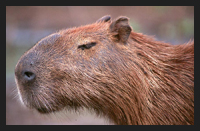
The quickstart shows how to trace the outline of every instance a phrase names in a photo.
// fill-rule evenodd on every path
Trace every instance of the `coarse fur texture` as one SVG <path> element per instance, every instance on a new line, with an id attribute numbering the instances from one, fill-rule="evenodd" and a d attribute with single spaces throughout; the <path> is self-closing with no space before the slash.
<path id="1" fill-rule="evenodd" d="M 171 45 L 163 42 L 157 41 L 150 37 L 133 31 L 129 25 L 127 17 L 120 17 L 112 22 L 110 16 L 104 16 L 95 23 L 88 25 L 62 30 L 44 38 L 22 56 L 16 66 L 15 73 L 19 94 L 23 102 L 27 107 L 36 109 L 42 113 L 48 113 L 61 110 L 67 108 L 77 109 L 81 107 L 94 110 L 98 114 L 104 115 L 113 120 L 115 124 L 151 125 L 183 125 L 194 124 L 194 41 L 191 41 L 186 44 L 180 45 Z"/>

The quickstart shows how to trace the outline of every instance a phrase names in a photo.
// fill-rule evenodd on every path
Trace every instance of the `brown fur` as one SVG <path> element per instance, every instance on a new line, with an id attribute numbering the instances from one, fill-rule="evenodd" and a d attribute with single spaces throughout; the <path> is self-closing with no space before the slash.
<path id="1" fill-rule="evenodd" d="M 120 17 L 112 22 L 108 16 L 102 18 L 95 23 L 88 25 L 59 31 L 41 40 L 21 57 L 15 69 L 16 79 L 20 95 L 24 104 L 29 107 L 37 109 L 40 113 L 47 113 L 63 109 L 64 107 L 76 109 L 82 107 L 95 110 L 97 114 L 106 115 L 117 124 L 135 124 L 156 125 L 165 124 L 169 125 L 173 124 L 180 125 L 194 124 L 194 41 L 181 45 L 172 45 L 162 42 L 156 41 L 151 37 L 131 31 L 127 17 Z M 36 74 L 33 80 L 27 80 L 22 77 L 24 71 Z"/>

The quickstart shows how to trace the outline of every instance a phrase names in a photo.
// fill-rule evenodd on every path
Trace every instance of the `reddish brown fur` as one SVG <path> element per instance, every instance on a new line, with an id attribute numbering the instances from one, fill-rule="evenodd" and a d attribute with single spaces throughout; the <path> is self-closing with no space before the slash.
<path id="1" fill-rule="evenodd" d="M 192 41 L 187 44 L 179 45 L 172 45 L 162 42 L 156 41 L 152 38 L 132 31 L 128 24 L 128 19 L 125 17 L 120 17 L 112 22 L 108 16 L 101 18 L 98 22 L 89 25 L 60 31 L 39 41 L 36 45 L 22 56 L 17 65 L 15 70 L 16 76 L 16 80 L 21 97 L 24 104 L 31 108 L 35 108 L 42 113 L 46 113 L 63 109 L 65 107 L 76 109 L 81 107 L 85 107 L 89 109 L 93 109 L 99 114 L 107 116 L 117 124 L 143 124 L 147 125 L 172 124 L 180 125 L 194 124 L 194 42 Z M 36 76 L 34 80 L 28 81 L 21 76 L 21 72 L 28 71 L 34 73 Z M 86 50 L 86 45 L 93 43 L 97 44 Z"/>

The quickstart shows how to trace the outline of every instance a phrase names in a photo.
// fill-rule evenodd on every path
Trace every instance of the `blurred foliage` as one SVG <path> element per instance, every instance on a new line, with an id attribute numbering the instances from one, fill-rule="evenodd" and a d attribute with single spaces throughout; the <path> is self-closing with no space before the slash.
<path id="1" fill-rule="evenodd" d="M 133 18 L 130 22 L 130 24 L 132 28 L 135 32 L 142 32 L 142 29 L 141 24 L 138 24 L 140 23 L 135 20 Z"/>
<path id="2" fill-rule="evenodd" d="M 183 19 L 180 23 L 180 27 L 179 27 L 181 31 L 182 33 L 183 31 L 184 35 L 194 36 L 194 19 L 193 19 L 185 18 L 187 19 Z"/>
<path id="3" fill-rule="evenodd" d="M 31 47 L 24 46 L 20 47 L 11 45 L 10 44 L 6 44 L 6 75 L 7 77 L 11 75 L 14 75 L 14 72 L 15 66 L 17 63 L 19 59 L 23 54 L 23 52 L 24 54 L 26 50 L 29 50 L 27 49 Z"/>
<path id="4" fill-rule="evenodd" d="M 191 19 L 185 18 L 187 19 L 183 19 L 179 21 L 171 22 L 166 22 L 157 27 L 158 29 L 158 33 L 162 39 L 163 38 L 170 40 L 168 41 L 173 41 L 174 39 L 174 41 L 178 39 L 183 39 L 183 36 L 187 36 L 187 38 L 189 38 L 193 39 L 194 33 L 194 21 L 195 20 Z"/>

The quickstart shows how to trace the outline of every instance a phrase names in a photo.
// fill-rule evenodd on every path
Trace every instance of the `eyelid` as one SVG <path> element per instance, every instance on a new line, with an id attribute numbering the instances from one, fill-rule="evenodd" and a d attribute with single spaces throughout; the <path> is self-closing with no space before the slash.
<path id="1" fill-rule="evenodd" d="M 83 50 L 85 49 L 89 49 L 97 44 L 95 43 L 97 42 L 91 42 L 91 43 L 80 45 L 78 46 L 78 50 L 79 48 Z"/>

